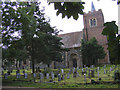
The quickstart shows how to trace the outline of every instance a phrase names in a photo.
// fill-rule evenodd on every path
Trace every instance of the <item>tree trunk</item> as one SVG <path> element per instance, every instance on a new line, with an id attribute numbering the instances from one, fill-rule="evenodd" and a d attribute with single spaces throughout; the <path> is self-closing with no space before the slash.
<path id="1" fill-rule="evenodd" d="M 32 59 L 32 73 L 35 73 L 34 61 Z"/>

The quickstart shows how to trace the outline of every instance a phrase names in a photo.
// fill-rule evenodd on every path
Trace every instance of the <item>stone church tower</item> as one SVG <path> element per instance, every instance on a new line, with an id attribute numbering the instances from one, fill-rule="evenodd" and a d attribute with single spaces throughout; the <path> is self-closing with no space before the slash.
<path id="1" fill-rule="evenodd" d="M 109 58 L 109 54 L 107 48 L 108 47 L 107 44 L 107 37 L 102 35 L 102 32 L 104 28 L 104 24 L 103 26 L 104 22 L 104 17 L 101 9 L 100 8 L 97 12 L 95 9 L 93 2 L 92 1 L 91 11 L 89 11 L 89 12 L 84 14 L 83 17 L 84 27 L 83 32 L 83 36 L 84 40 L 88 41 L 89 40 L 94 37 L 97 39 L 98 43 L 99 44 L 103 46 L 106 54 L 106 56 L 103 60 L 99 60 L 99 63 L 104 63 L 105 64 L 110 63 Z"/>

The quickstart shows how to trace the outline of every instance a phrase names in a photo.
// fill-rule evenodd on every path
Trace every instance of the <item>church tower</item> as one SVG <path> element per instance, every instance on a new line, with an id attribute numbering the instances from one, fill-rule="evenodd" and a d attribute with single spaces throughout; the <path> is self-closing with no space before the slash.
<path id="1" fill-rule="evenodd" d="M 106 53 L 106 57 L 102 60 L 99 60 L 99 63 L 103 63 L 106 64 L 110 63 L 109 60 L 109 54 L 107 48 L 108 47 L 107 44 L 107 37 L 102 35 L 102 32 L 104 28 L 104 24 L 103 26 L 104 22 L 104 17 L 101 9 L 100 8 L 97 12 L 95 9 L 93 2 L 92 1 L 91 7 L 91 11 L 87 12 L 89 13 L 84 13 L 83 17 L 84 27 L 83 32 L 83 36 L 84 40 L 88 41 L 89 40 L 94 37 L 97 39 L 98 43 L 99 44 L 103 46 Z"/>

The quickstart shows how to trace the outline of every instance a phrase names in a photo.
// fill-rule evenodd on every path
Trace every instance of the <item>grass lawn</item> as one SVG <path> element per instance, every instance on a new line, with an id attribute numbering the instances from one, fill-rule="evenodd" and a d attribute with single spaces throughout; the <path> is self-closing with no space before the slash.
<path id="1" fill-rule="evenodd" d="M 37 73 L 37 75 L 36 82 L 33 82 L 33 78 L 34 80 L 32 73 L 31 75 L 31 70 L 26 70 L 27 74 L 28 72 L 28 77 L 29 78 L 25 79 L 22 72 L 24 70 L 20 70 L 21 77 L 19 78 L 21 79 L 16 79 L 16 70 L 13 70 L 13 71 L 10 76 L 9 75 L 7 80 L 3 78 L 2 81 L 2 85 L 5 86 L 13 86 L 26 87 L 30 87 L 45 88 L 116 88 L 120 87 L 120 84 L 110 83 L 113 82 L 114 82 L 114 72 L 115 70 L 119 70 L 119 68 L 114 69 L 113 71 L 109 72 L 111 66 L 112 68 L 112 65 L 111 65 L 107 65 L 106 68 L 108 70 L 107 74 L 104 74 L 104 70 L 103 67 L 100 67 L 99 73 L 100 72 L 99 76 L 100 76 L 102 80 L 100 82 L 98 79 L 97 72 L 95 71 L 95 77 L 91 78 L 88 78 L 88 72 L 86 75 L 87 79 L 86 77 L 86 82 L 84 81 L 84 77 L 81 73 L 82 71 L 81 69 L 79 70 L 78 71 L 80 75 L 80 77 L 73 78 L 73 74 L 70 74 L 70 79 L 67 79 L 67 77 L 65 74 L 65 79 L 61 81 L 58 81 L 58 78 L 54 78 L 54 81 L 56 82 L 52 83 L 48 82 L 48 81 L 45 77 L 42 83 L 38 82 L 40 81 L 39 77 L 39 73 Z M 99 84 L 92 84 L 90 83 L 92 78 L 93 79 L 96 81 L 98 81 L 101 83 Z M 64 69 L 64 72 L 67 73 L 68 71 L 68 69 Z M 52 69 L 52 71 L 57 71 L 54 69 Z M 6 73 L 7 73 L 7 69 L 6 71 L 3 72 Z M 120 67 L 120 65 L 117 66 Z M 96 68 L 97 68 L 96 66 L 95 70 Z"/>

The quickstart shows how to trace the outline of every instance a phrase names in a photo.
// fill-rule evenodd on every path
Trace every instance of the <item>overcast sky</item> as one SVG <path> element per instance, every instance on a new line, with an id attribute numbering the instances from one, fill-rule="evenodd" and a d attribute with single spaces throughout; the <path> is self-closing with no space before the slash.
<path id="1" fill-rule="evenodd" d="M 62 30 L 64 31 L 59 34 L 67 33 L 71 32 L 80 31 L 82 30 L 84 26 L 83 25 L 83 16 L 81 15 L 79 15 L 79 19 L 78 20 L 74 20 L 72 16 L 70 19 L 66 19 L 68 18 L 66 17 L 62 19 L 62 15 L 61 14 L 57 16 L 56 15 L 56 10 L 54 10 L 54 5 L 52 4 L 48 5 L 47 0 L 43 0 L 41 4 L 41 6 L 44 6 L 45 7 L 45 11 L 46 17 L 47 15 L 50 19 L 50 22 L 51 26 L 56 26 L 58 30 Z M 93 1 L 94 5 L 96 10 L 101 9 L 102 9 L 104 17 L 105 22 L 109 22 L 113 20 L 117 22 L 115 23 L 118 24 L 118 9 L 117 0 L 111 1 L 113 0 L 101 0 L 99 1 L 95 0 L 82 0 L 85 2 L 84 7 L 84 12 L 88 13 L 86 12 L 91 11 L 91 2 Z"/>

